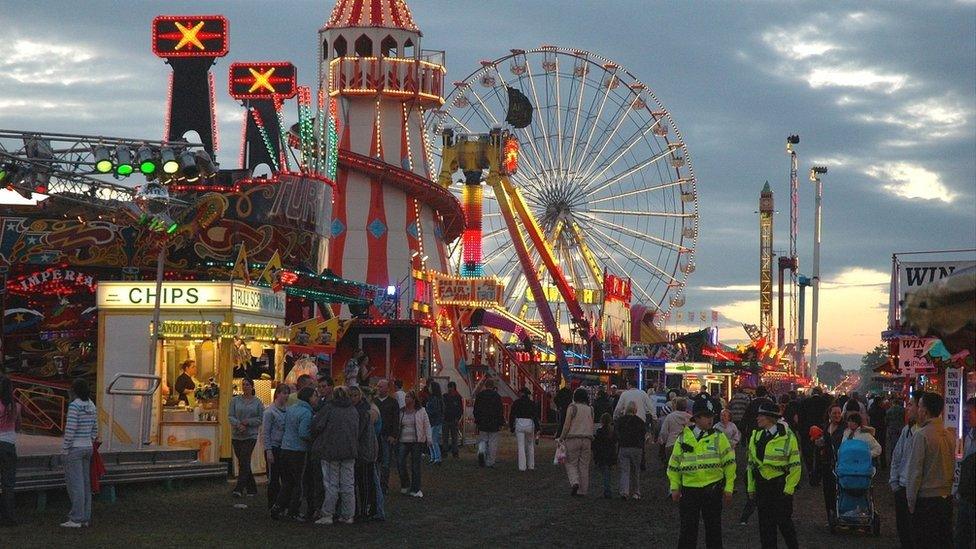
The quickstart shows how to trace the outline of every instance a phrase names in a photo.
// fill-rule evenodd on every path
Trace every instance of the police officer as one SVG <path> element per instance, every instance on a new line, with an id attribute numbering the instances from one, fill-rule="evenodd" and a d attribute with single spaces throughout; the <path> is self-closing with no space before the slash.
<path id="1" fill-rule="evenodd" d="M 697 547 L 699 516 L 704 521 L 706 548 L 722 548 L 721 515 L 724 499 L 725 505 L 731 502 L 736 474 L 735 454 L 725 434 L 713 428 L 714 406 L 710 398 L 696 398 L 692 410 L 692 425 L 685 427 L 677 439 L 668 467 L 668 474 L 672 499 L 679 504 L 680 526 L 678 549 Z"/>
<path id="2" fill-rule="evenodd" d="M 778 407 L 763 403 L 757 411 L 757 429 L 751 433 L 748 449 L 747 487 L 750 498 L 755 498 L 758 511 L 761 545 L 762 549 L 775 549 L 777 545 L 777 528 L 782 535 L 789 549 L 798 548 L 796 533 L 792 519 L 792 497 L 801 475 L 801 460 L 796 436 L 781 419 Z"/>

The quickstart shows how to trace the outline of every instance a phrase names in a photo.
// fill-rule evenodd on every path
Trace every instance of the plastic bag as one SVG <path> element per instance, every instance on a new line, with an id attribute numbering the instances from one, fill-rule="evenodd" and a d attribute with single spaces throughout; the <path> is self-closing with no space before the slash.
<path id="1" fill-rule="evenodd" d="M 565 463 L 567 455 L 566 448 L 563 442 L 559 441 L 557 444 L 553 461 L 553 465 L 559 465 Z"/>
<path id="2" fill-rule="evenodd" d="M 478 442 L 477 451 L 479 455 L 486 455 L 487 453 L 487 445 L 485 440 L 482 440 Z"/>

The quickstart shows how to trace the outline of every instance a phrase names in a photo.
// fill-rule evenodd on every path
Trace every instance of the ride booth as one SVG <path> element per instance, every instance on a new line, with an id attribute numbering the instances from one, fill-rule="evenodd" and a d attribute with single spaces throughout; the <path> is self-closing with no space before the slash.
<path id="1" fill-rule="evenodd" d="M 108 449 L 141 447 L 141 442 L 164 448 L 195 449 L 201 462 L 233 461 L 228 413 L 231 398 L 240 392 L 243 377 L 253 378 L 257 397 L 267 406 L 271 403 L 275 384 L 282 379 L 282 365 L 290 331 L 284 326 L 286 294 L 261 287 L 248 286 L 235 282 L 163 282 L 160 303 L 160 331 L 155 339 L 153 321 L 156 291 L 156 282 L 102 282 L 97 289 L 99 354 L 97 369 L 100 429 Z M 176 392 L 176 381 L 183 372 L 181 366 L 189 360 L 195 361 L 195 371 L 187 371 L 195 387 L 181 400 Z M 251 465 L 256 473 L 264 470 L 260 440 Z M 111 434 L 104 428 L 111 422 Z M 142 391 L 149 396 L 133 394 Z"/>
<path id="2" fill-rule="evenodd" d="M 332 376 L 335 383 L 341 385 L 346 384 L 344 369 L 357 349 L 361 349 L 368 358 L 369 377 L 371 386 L 381 379 L 401 380 L 406 391 L 418 388 L 420 379 L 435 378 L 445 391 L 449 377 L 438 377 L 440 370 L 433 357 L 434 334 L 433 327 L 425 321 L 406 319 L 352 319 L 338 343 L 331 361 Z"/>
<path id="3" fill-rule="evenodd" d="M 737 375 L 733 372 L 715 371 L 712 364 L 708 362 L 665 362 L 664 371 L 667 386 L 671 388 L 684 388 L 690 394 L 696 394 L 704 390 L 711 395 L 714 389 L 718 389 L 720 394 L 727 402 L 731 399 L 733 386 Z"/>

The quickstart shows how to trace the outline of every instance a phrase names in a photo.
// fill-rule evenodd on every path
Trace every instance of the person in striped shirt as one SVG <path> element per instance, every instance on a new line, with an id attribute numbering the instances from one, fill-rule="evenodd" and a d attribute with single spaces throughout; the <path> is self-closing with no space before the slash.
<path id="1" fill-rule="evenodd" d="M 91 391 L 88 382 L 82 378 L 77 378 L 72 385 L 71 392 L 75 397 L 68 407 L 63 443 L 64 465 L 66 486 L 71 503 L 71 510 L 67 521 L 60 525 L 66 528 L 78 528 L 90 525 L 92 505 L 91 498 L 91 482 L 90 469 L 94 443 L 97 438 L 97 410 L 91 399 Z"/>

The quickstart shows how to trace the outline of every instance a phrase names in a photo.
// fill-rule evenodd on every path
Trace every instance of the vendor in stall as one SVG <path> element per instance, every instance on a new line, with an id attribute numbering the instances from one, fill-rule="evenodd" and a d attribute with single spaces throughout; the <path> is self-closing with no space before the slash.
<path id="1" fill-rule="evenodd" d="M 197 373 L 196 361 L 189 359 L 180 364 L 181 373 L 176 380 L 174 388 L 178 398 L 178 402 L 189 406 L 195 399 L 193 395 L 196 388 L 200 383 L 195 377 Z"/>

